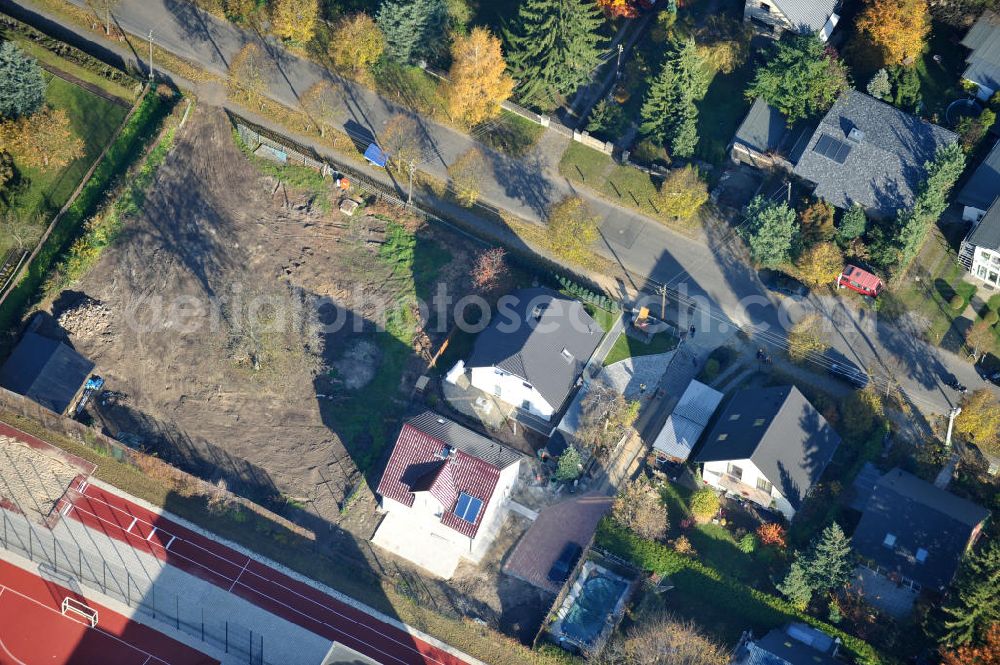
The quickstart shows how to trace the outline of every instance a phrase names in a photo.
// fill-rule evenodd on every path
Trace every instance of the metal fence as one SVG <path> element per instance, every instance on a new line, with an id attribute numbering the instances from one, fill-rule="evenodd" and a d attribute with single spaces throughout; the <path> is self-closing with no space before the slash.
<path id="1" fill-rule="evenodd" d="M 250 665 L 273 665 L 264 658 L 264 635 L 223 616 L 213 607 L 206 613 L 204 605 L 156 584 L 156 579 L 147 573 L 135 574 L 118 563 L 109 562 L 101 553 L 56 536 L 49 529 L 38 527 L 26 517 L 2 510 L 2 542 L 6 549 L 21 555 L 38 564 L 42 573 L 57 583 L 83 595 L 83 586 L 123 603 L 148 617 L 171 626 Z"/>

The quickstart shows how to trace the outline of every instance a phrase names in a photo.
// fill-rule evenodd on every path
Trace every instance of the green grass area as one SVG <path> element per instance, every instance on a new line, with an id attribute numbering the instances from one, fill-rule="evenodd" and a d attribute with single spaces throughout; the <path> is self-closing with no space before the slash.
<path id="1" fill-rule="evenodd" d="M 384 448 L 393 441 L 399 424 L 400 410 L 390 406 L 400 398 L 400 382 L 407 363 L 413 356 L 413 342 L 420 324 L 415 306 L 418 298 L 426 302 L 432 287 L 436 282 L 440 269 L 452 259 L 451 253 L 425 236 L 412 233 L 396 222 L 390 221 L 387 227 L 387 241 L 379 248 L 378 261 L 391 269 L 392 278 L 405 280 L 406 287 L 387 313 L 384 331 L 370 334 L 380 353 L 379 366 L 374 378 L 363 390 L 323 406 L 333 428 L 351 453 L 354 462 L 362 472 L 368 472 L 379 459 Z"/>
<path id="2" fill-rule="evenodd" d="M 499 118 L 489 122 L 489 129 L 481 131 L 473 128 L 473 135 L 484 144 L 512 157 L 522 157 L 528 154 L 537 143 L 546 130 L 540 125 L 509 111 L 503 110 Z"/>
<path id="3" fill-rule="evenodd" d="M 719 73 L 715 75 L 704 98 L 696 104 L 699 110 L 698 123 L 699 142 L 695 152 L 697 157 L 720 166 L 727 158 L 726 149 L 748 110 L 751 103 L 745 99 L 744 93 L 753 75 L 753 69 L 748 63 L 728 74 Z"/>
<path id="4" fill-rule="evenodd" d="M 84 141 L 84 154 L 61 169 L 43 169 L 23 166 L 15 160 L 15 165 L 21 177 L 30 184 L 14 198 L 13 208 L 23 219 L 33 220 L 41 230 L 50 223 L 52 217 L 65 203 L 124 118 L 129 110 L 110 102 L 76 85 L 45 73 L 47 83 L 46 101 L 52 108 L 64 110 L 69 118 L 72 130 Z M 0 238 L 0 254 L 9 248 L 4 238 Z"/>
<path id="5" fill-rule="evenodd" d="M 373 70 L 376 91 L 389 100 L 400 102 L 419 113 L 438 119 L 446 119 L 446 102 L 439 80 L 418 67 L 400 64 L 384 57 Z"/>
<path id="6" fill-rule="evenodd" d="M 654 335 L 648 344 L 629 336 L 623 332 L 618 338 L 604 361 L 605 366 L 633 357 L 665 353 L 676 348 L 678 340 L 674 335 L 668 332 L 662 332 Z"/>
<path id="7" fill-rule="evenodd" d="M 568 178 L 585 184 L 595 189 L 601 189 L 606 179 L 606 174 L 616 165 L 610 156 L 586 146 L 576 141 L 571 141 L 560 159 L 559 168 L 560 173 Z"/>
<path id="8" fill-rule="evenodd" d="M 921 85 L 921 96 L 924 106 L 923 116 L 934 118 L 938 124 L 946 126 L 945 112 L 949 104 L 957 99 L 967 97 L 960 87 L 961 74 L 965 68 L 965 51 L 958 43 L 962 37 L 961 32 L 946 24 L 934 21 L 928 44 L 923 54 L 916 62 L 915 66 Z M 934 61 L 935 55 L 940 57 L 941 63 Z"/>
<path id="9" fill-rule="evenodd" d="M 612 312 L 588 303 L 584 303 L 584 309 L 595 321 L 606 334 L 611 329 L 621 314 L 620 312 Z"/>
<path id="10" fill-rule="evenodd" d="M 125 86 L 121 83 L 111 80 L 93 71 L 61 57 L 57 54 L 28 39 L 15 36 L 14 40 L 21 49 L 41 62 L 67 73 L 83 81 L 96 86 L 107 92 L 128 102 L 134 102 L 141 90 L 141 85 L 137 81 L 134 87 Z"/>
<path id="11" fill-rule="evenodd" d="M 174 101 L 165 99 L 155 94 L 148 94 L 142 101 L 82 189 L 80 194 L 60 220 L 21 280 L 10 292 L 0 311 L 0 330 L 9 330 L 22 315 L 33 300 L 39 296 L 40 288 L 48 276 L 52 266 L 64 257 L 70 245 L 81 233 L 81 225 L 97 208 L 108 192 L 118 186 L 128 169 L 143 153 L 148 142 L 156 136 L 163 120 L 173 107 Z M 75 91 L 81 90 L 73 86 Z"/>

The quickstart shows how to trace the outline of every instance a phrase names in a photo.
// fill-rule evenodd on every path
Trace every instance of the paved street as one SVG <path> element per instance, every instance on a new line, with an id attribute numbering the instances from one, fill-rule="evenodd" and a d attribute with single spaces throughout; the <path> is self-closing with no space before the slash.
<path id="1" fill-rule="evenodd" d="M 760 330 L 758 343 L 782 345 L 788 323 L 801 315 L 801 306 L 785 307 L 776 295 L 763 293 L 756 275 L 743 258 L 744 250 L 727 220 L 715 220 L 698 239 L 686 238 L 637 213 L 617 207 L 585 191 L 580 192 L 602 219 L 598 250 L 619 264 L 629 277 L 625 289 L 649 289 L 650 278 L 697 298 L 694 323 L 699 331 L 699 347 L 706 339 L 721 340 L 733 332 L 728 320 Z M 940 376 L 948 371 L 972 389 L 984 385 L 966 359 L 921 342 L 913 332 L 867 317 L 834 317 L 830 300 L 813 302 L 829 316 L 833 360 L 871 369 L 882 384 L 886 375 L 895 375 L 917 408 L 927 413 L 943 413 L 957 401 L 955 392 L 941 385 Z M 447 165 L 468 148 L 478 144 L 489 156 L 494 174 L 483 187 L 483 201 L 531 220 L 540 221 L 548 204 L 575 191 L 574 185 L 557 173 L 557 163 L 569 139 L 553 131 L 546 132 L 530 156 L 517 160 L 489 150 L 468 135 L 437 123 L 418 118 L 430 146 L 422 169 L 440 179 L 447 178 Z M 130 53 L 115 45 L 101 45 L 129 57 L 142 57 L 145 36 L 152 30 L 157 44 L 223 77 L 232 58 L 246 42 L 261 38 L 202 12 L 185 0 L 123 0 L 114 9 L 115 20 L 130 34 Z M 389 117 L 405 109 L 362 86 L 343 80 L 316 64 L 290 54 L 273 43 L 262 40 L 272 58 L 273 68 L 269 81 L 269 95 L 289 106 L 297 106 L 297 96 L 321 78 L 338 85 L 343 97 L 341 116 L 345 128 L 370 132 L 376 138 Z M 510 234 L 499 234 L 494 224 L 454 205 L 448 212 L 460 215 L 466 222 L 506 241 L 521 242 Z M 44 15 L 30 0 L 0 0 L 0 7 L 16 5 Z M 383 171 L 358 166 L 358 170 L 392 187 Z M 204 99 L 222 101 L 217 83 L 212 90 L 198 90 Z M 295 133 L 293 137 L 327 155 L 330 151 Z M 63 24 L 89 42 L 95 39 L 83 29 Z M 416 201 L 432 208 L 450 204 L 435 200 Z M 86 0 L 68 0 L 83 7 Z"/>

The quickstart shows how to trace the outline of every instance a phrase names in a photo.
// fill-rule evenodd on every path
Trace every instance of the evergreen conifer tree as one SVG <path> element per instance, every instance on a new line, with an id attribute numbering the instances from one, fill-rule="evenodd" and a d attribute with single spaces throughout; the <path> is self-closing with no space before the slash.
<path id="1" fill-rule="evenodd" d="M 697 122 L 698 112 L 695 102 L 705 95 L 708 81 L 703 64 L 692 39 L 687 39 L 674 44 L 668 53 L 660 73 L 651 86 L 641 110 L 640 132 L 668 148 L 673 157 L 688 157 L 693 154 L 697 143 Z"/>
<path id="2" fill-rule="evenodd" d="M 990 625 L 1000 622 L 1000 541 L 994 540 L 983 546 L 979 551 L 968 556 L 960 570 L 949 599 L 943 608 L 945 633 L 942 642 L 949 645 L 964 645 L 984 639 L 985 634 Z"/>
<path id="3" fill-rule="evenodd" d="M 801 562 L 797 560 L 792 563 L 789 571 L 784 580 L 777 584 L 776 587 L 782 594 L 786 596 L 793 605 L 800 610 L 804 610 L 808 605 L 812 597 L 812 589 L 807 579 L 805 571 Z"/>
<path id="4" fill-rule="evenodd" d="M 27 55 L 13 42 L 5 42 L 0 45 L 0 118 L 14 118 L 30 115 L 38 111 L 44 103 L 45 84 L 40 67 L 35 59 Z"/>
<path id="5" fill-rule="evenodd" d="M 821 534 L 815 539 L 808 555 L 802 562 L 806 578 L 812 589 L 816 592 L 842 588 L 849 581 L 853 567 L 851 560 L 851 551 L 850 542 L 839 525 L 835 522 L 825 528 Z"/>
<path id="6" fill-rule="evenodd" d="M 439 43 L 442 39 L 447 22 L 446 6 L 443 0 L 386 0 L 382 5 L 377 15 L 376 22 L 385 39 L 386 51 L 393 59 L 403 63 L 410 63 L 431 50 L 432 45 Z"/>

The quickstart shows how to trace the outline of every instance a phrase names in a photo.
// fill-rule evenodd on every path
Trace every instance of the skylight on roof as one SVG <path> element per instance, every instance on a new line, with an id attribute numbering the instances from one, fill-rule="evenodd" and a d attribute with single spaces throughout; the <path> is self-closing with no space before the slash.
<path id="1" fill-rule="evenodd" d="M 454 512 L 458 517 L 474 525 L 483 506 L 482 500 L 471 496 L 463 492 L 459 495 Z"/>
<path id="2" fill-rule="evenodd" d="M 894 547 L 896 540 L 896 536 L 891 533 L 887 533 L 883 541 L 883 545 L 890 548 Z"/>
<path id="3" fill-rule="evenodd" d="M 922 548 L 918 548 L 915 554 L 916 561 L 920 563 L 924 563 L 927 559 L 928 555 L 928 551 Z"/>

